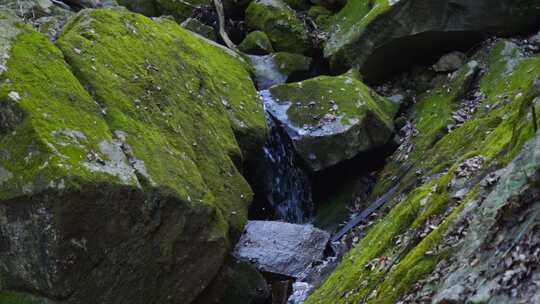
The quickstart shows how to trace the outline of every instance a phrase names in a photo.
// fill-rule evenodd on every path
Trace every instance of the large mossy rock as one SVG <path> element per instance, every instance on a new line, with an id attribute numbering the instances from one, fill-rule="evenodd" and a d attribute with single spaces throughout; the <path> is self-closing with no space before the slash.
<path id="1" fill-rule="evenodd" d="M 455 1 L 441 0 L 349 0 L 343 9 L 333 17 L 329 24 L 333 26 L 328 40 L 325 45 L 324 54 L 336 69 L 346 69 L 352 66 L 359 68 L 367 80 L 374 81 L 382 80 L 401 68 L 410 67 L 411 63 L 427 60 L 437 60 L 433 56 L 449 50 L 462 48 L 467 49 L 487 35 L 498 34 L 515 34 L 534 29 L 540 22 L 540 7 L 533 1 L 520 1 L 506 0 L 502 1 L 482 0 L 478 1 L 460 0 Z"/>
<path id="2" fill-rule="evenodd" d="M 305 54 L 309 52 L 312 46 L 308 34 L 308 30 L 304 23 L 296 16 L 294 11 L 286 4 L 280 0 L 254 0 L 248 7 L 246 11 L 246 23 L 251 30 L 258 30 L 266 33 L 270 40 L 274 49 L 281 52 L 288 52 L 301 54 Z"/>
<path id="3" fill-rule="evenodd" d="M 62 299 L 62 303 L 190 303 L 213 278 L 221 266 L 228 250 L 243 228 L 252 194 L 249 186 L 237 169 L 250 152 L 259 149 L 265 138 L 265 119 L 245 63 L 218 47 L 205 42 L 169 20 L 153 20 L 126 11 L 94 10 L 81 12 L 67 24 L 55 47 L 47 38 L 3 14 L 0 18 L 1 39 L 0 84 L 0 289 L 31 292 L 51 299 Z"/>
<path id="4" fill-rule="evenodd" d="M 499 40 L 485 44 L 463 67 L 444 78 L 432 89 L 418 95 L 408 117 L 409 123 L 404 129 L 401 145 L 387 162 L 373 191 L 370 202 L 389 192 L 390 197 L 380 210 L 373 226 L 362 230 L 359 243 L 346 255 L 333 273 L 307 300 L 306 304 L 385 303 L 535 303 L 539 299 L 538 276 L 527 274 L 538 273 L 538 254 L 531 254 L 540 244 L 538 237 L 540 138 L 532 119 L 540 117 L 540 55 L 527 53 L 515 41 Z"/>
<path id="5" fill-rule="evenodd" d="M 328 167 L 355 156 L 360 152 L 370 150 L 381 146 L 387 143 L 393 133 L 393 118 L 399 108 L 398 104 L 380 96 L 371 90 L 358 79 L 356 73 L 350 72 L 343 75 L 334 77 L 322 76 L 300 82 L 276 86 L 263 93 L 267 108 L 274 118 L 278 120 L 285 129 L 292 140 L 296 150 L 312 170 L 317 171 Z"/>

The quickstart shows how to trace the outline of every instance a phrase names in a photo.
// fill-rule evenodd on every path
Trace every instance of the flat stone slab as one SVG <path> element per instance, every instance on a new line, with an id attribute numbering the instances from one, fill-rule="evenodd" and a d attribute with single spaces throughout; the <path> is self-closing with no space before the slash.
<path id="1" fill-rule="evenodd" d="M 259 270 L 294 277 L 299 277 L 312 262 L 323 259 L 323 254 L 330 237 L 329 233 L 316 228 L 311 225 L 301 225 L 282 222 L 266 221 L 250 221 L 246 226 L 243 234 L 234 251 L 234 255 L 240 259 L 252 262 Z"/>

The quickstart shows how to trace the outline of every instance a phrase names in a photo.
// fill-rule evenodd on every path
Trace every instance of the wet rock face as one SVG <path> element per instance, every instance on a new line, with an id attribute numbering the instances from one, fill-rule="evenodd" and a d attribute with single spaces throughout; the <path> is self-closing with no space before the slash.
<path id="1" fill-rule="evenodd" d="M 489 34 L 514 34 L 534 30 L 540 21 L 540 9 L 535 1 L 497 1 L 487 0 L 475 1 L 461 0 L 457 1 L 439 0 L 380 0 L 374 1 L 361 0 L 357 1 L 349 1 L 343 9 L 333 17 L 333 29 L 324 49 L 325 57 L 329 58 L 336 69 L 354 66 L 360 68 L 367 81 L 378 81 L 386 78 L 398 70 L 410 67 L 412 63 L 427 60 L 437 60 L 437 56 L 447 51 L 462 48 L 467 49 Z"/>
<path id="2" fill-rule="evenodd" d="M 336 164 L 343 160 L 350 159 L 360 152 L 379 147 L 387 143 L 393 132 L 393 118 L 399 107 L 398 103 L 386 99 L 376 94 L 355 77 L 354 72 L 335 77 L 322 76 L 300 82 L 273 87 L 262 93 L 266 108 L 280 123 L 292 140 L 296 150 L 312 170 L 317 171 Z"/>
<path id="3" fill-rule="evenodd" d="M 330 237 L 328 233 L 309 225 L 299 225 L 280 222 L 264 221 L 250 221 L 247 225 L 243 234 L 233 253 L 240 259 L 252 262 L 262 271 L 294 277 L 300 277 L 310 264 L 323 258 L 323 254 Z"/>
<path id="4" fill-rule="evenodd" d="M 283 84 L 295 75 L 304 73 L 307 74 L 310 68 L 312 62 L 312 58 L 297 54 L 283 52 L 279 52 L 268 55 L 260 56 L 249 56 L 253 67 L 255 71 L 257 85 L 260 90 L 264 90 L 276 85 Z"/>
<path id="5" fill-rule="evenodd" d="M 247 219 L 247 207 L 252 197 L 252 190 L 236 168 L 253 152 L 261 148 L 266 132 L 264 115 L 245 63 L 221 48 L 210 44 L 184 30 L 172 20 L 154 20 L 122 10 L 85 10 L 73 18 L 54 46 L 46 36 L 18 23 L 14 18 L 0 15 L 0 73 L 0 119 L 2 126 L 9 126 L 9 132 L 0 132 L 0 300 L 22 296 L 3 293 L 22 290 L 51 299 L 61 299 L 63 303 L 191 303 L 202 291 L 219 271 L 235 233 L 239 236 Z"/>

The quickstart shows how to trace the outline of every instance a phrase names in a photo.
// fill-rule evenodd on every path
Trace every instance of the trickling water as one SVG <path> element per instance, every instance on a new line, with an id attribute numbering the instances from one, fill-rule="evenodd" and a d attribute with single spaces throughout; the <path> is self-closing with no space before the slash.
<path id="1" fill-rule="evenodd" d="M 293 223 L 307 223 L 313 215 L 314 208 L 310 183 L 308 176 L 303 170 L 292 143 L 282 128 L 281 128 L 268 112 L 266 114 L 269 133 L 263 152 L 262 161 L 257 165 L 261 166 L 262 171 L 257 178 L 262 191 L 264 203 L 259 213 L 265 214 L 265 219 L 280 220 Z M 270 93 L 265 90 L 274 85 L 281 84 L 286 81 L 286 77 L 280 73 L 272 56 L 250 56 L 255 71 L 257 84 L 261 91 L 260 93 L 263 103 L 266 104 Z"/>
<path id="2" fill-rule="evenodd" d="M 251 55 L 249 57 L 255 72 L 256 78 L 257 83 L 260 90 L 267 89 L 274 85 L 282 84 L 286 82 L 287 76 L 279 72 L 277 65 L 272 55 L 258 56 Z"/>
<path id="3" fill-rule="evenodd" d="M 311 218 L 314 209 L 312 199 L 311 188 L 307 174 L 301 168 L 292 144 L 280 128 L 269 114 L 267 114 L 269 130 L 269 135 L 266 143 L 264 147 L 264 166 L 265 170 L 264 179 L 266 198 L 269 204 L 274 210 L 274 215 L 275 219 L 295 223 L 305 223 Z"/>

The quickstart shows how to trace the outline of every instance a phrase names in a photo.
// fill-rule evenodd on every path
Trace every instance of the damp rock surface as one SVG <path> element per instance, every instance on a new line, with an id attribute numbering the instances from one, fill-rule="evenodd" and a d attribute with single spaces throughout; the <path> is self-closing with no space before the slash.
<path id="1" fill-rule="evenodd" d="M 324 251 L 331 236 L 326 232 L 309 225 L 302 225 L 270 221 L 250 221 L 246 226 L 244 233 L 240 239 L 234 251 L 235 256 L 241 259 L 254 263 L 259 270 L 266 272 L 294 277 L 300 277 L 310 264 L 317 261 L 322 260 Z"/>
<path id="2" fill-rule="evenodd" d="M 321 76 L 300 82 L 282 85 L 273 87 L 263 93 L 263 97 L 267 110 L 276 118 L 292 140 L 296 150 L 312 171 L 318 171 L 336 164 L 344 160 L 352 158 L 360 152 L 367 151 L 382 146 L 388 142 L 393 132 L 393 118 L 400 104 L 380 96 L 365 85 L 352 72 L 339 76 Z"/>

